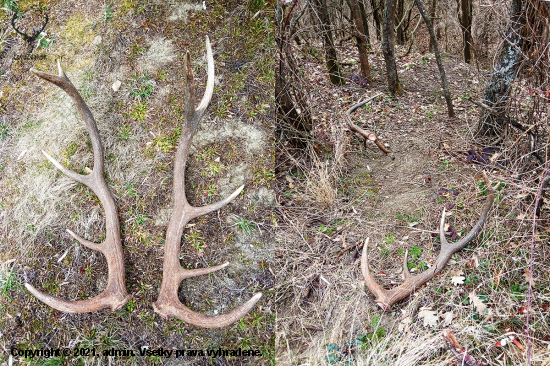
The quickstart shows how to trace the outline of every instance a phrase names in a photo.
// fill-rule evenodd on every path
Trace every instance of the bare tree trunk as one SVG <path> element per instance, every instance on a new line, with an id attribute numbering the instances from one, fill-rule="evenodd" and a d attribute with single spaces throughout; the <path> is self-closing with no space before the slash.
<path id="1" fill-rule="evenodd" d="M 435 32 L 430 17 L 427 13 L 422 4 L 421 0 L 415 0 L 418 9 L 426 24 L 430 34 L 431 40 L 433 44 L 436 60 L 440 73 L 442 88 L 443 88 L 448 110 L 449 117 L 455 117 L 452 101 L 449 90 L 448 84 L 446 78 L 444 67 L 442 62 L 437 40 Z"/>
<path id="2" fill-rule="evenodd" d="M 358 4 L 360 0 L 349 0 L 349 4 L 352 18 L 354 20 L 356 31 L 355 29 L 355 34 L 359 56 L 361 68 L 361 75 L 370 82 L 370 69 L 367 51 L 367 45 L 366 38 L 364 30 L 363 21 L 361 16 L 361 12 Z"/>
<path id="3" fill-rule="evenodd" d="M 510 7 L 509 20 L 506 31 L 504 40 L 501 44 L 491 78 L 485 89 L 485 104 L 503 114 L 511 89 L 511 84 L 519 72 L 522 56 L 521 50 L 523 42 L 523 39 L 521 30 L 525 23 L 524 11 L 522 8 L 524 5 L 522 0 L 513 0 Z M 477 133 L 489 138 L 499 137 L 506 123 L 483 109 L 478 128 Z"/>
<path id="4" fill-rule="evenodd" d="M 358 4 L 360 9 L 361 17 L 366 41 L 366 45 L 369 50 L 371 48 L 370 39 L 369 27 L 368 18 L 363 0 L 358 0 Z"/>
<path id="5" fill-rule="evenodd" d="M 466 63 L 472 63 L 472 52 L 471 50 L 473 41 L 471 33 L 472 27 L 472 0 L 460 0 L 461 13 L 460 22 L 462 30 L 463 39 L 464 55 L 464 59 Z"/>
<path id="6" fill-rule="evenodd" d="M 382 18 L 380 12 L 380 8 L 381 2 L 384 0 L 379 0 L 377 3 L 377 0 L 371 0 L 371 4 L 373 11 L 373 16 L 375 23 L 377 38 L 379 40 L 381 40 L 381 30 Z"/>
<path id="7" fill-rule="evenodd" d="M 430 17 L 432 21 L 432 25 L 434 24 L 434 20 L 436 16 L 437 12 L 437 0 L 432 0 L 432 2 L 430 10 Z M 429 52 L 433 52 L 434 46 L 434 42 L 432 38 L 433 37 L 430 37 L 429 50 Z M 436 39 L 439 39 L 440 35 L 439 28 L 438 28 L 436 36 Z"/>
<path id="8" fill-rule="evenodd" d="M 339 63 L 338 63 L 336 51 L 334 45 L 331 29 L 331 25 L 327 7 L 326 0 L 313 0 L 313 4 L 320 21 L 321 29 L 323 36 L 323 40 L 325 52 L 326 64 L 331 83 L 338 85 L 342 85 L 346 82 L 341 75 Z"/>
<path id="9" fill-rule="evenodd" d="M 396 43 L 402 46 L 405 42 L 404 27 L 404 0 L 396 0 L 397 1 L 396 18 L 397 27 L 396 38 Z"/>
<path id="10" fill-rule="evenodd" d="M 294 137 L 290 139 L 303 147 L 303 139 L 300 139 L 300 135 L 308 135 L 312 128 L 312 121 L 309 108 L 306 100 L 300 87 L 296 87 L 293 83 L 299 83 L 296 77 L 297 70 L 289 44 L 293 35 L 293 26 L 290 25 L 290 14 L 294 8 L 292 7 L 286 17 L 284 23 L 282 19 L 284 14 L 282 8 L 278 8 L 278 14 L 280 14 L 280 19 L 278 16 L 278 26 L 279 30 L 276 35 L 276 40 L 278 47 L 279 67 L 276 74 L 275 91 L 275 98 L 277 117 L 287 122 L 293 131 Z M 296 18 L 292 21 L 296 23 L 298 19 Z M 293 97 L 293 93 L 296 99 L 296 105 Z"/>
<path id="11" fill-rule="evenodd" d="M 383 36 L 382 47 L 387 69 L 387 78 L 389 90 L 392 95 L 398 94 L 402 94 L 403 90 L 398 78 L 395 55 L 393 37 L 394 26 L 393 25 L 393 20 L 395 5 L 395 0 L 385 0 L 384 13 L 384 19 Z"/>

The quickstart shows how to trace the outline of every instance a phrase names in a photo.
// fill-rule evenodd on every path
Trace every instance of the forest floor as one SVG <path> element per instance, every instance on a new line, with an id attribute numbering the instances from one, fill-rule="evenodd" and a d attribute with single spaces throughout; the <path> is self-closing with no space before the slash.
<path id="1" fill-rule="evenodd" d="M 32 365 L 163 364 L 274 364 L 274 314 L 269 290 L 274 286 L 274 274 L 269 268 L 275 242 L 272 224 L 274 166 L 273 129 L 274 31 L 271 10 L 234 1 L 209 1 L 205 11 L 202 3 L 156 2 L 137 0 L 72 2 L 51 0 L 43 2 L 19 1 L 19 8 L 27 17 L 17 21 L 24 30 L 43 23 L 44 11 L 50 16 L 44 37 L 30 46 L 10 28 L 11 13 L 0 9 L 0 202 L 0 363 L 7 364 L 9 359 Z M 209 315 L 226 313 L 260 291 L 265 295 L 249 314 L 233 325 L 219 329 L 202 329 L 174 319 L 164 320 L 152 310 L 161 284 L 165 233 L 172 206 L 172 163 L 184 115 L 184 55 L 190 51 L 197 88 L 197 99 L 202 98 L 206 81 L 205 39 L 208 34 L 213 45 L 216 81 L 213 100 L 195 136 L 187 163 L 186 192 L 191 205 L 200 206 L 222 199 L 244 183 L 245 191 L 224 209 L 192 221 L 184 232 L 180 259 L 185 268 L 202 268 L 230 261 L 229 267 L 213 274 L 185 280 L 179 288 L 180 299 L 193 310 Z M 106 179 L 117 203 L 123 238 L 127 288 L 133 299 L 115 313 L 105 310 L 87 314 L 66 314 L 53 309 L 34 298 L 22 285 L 27 282 L 49 294 L 71 300 L 91 298 L 104 290 L 107 278 L 105 257 L 82 246 L 68 235 L 67 228 L 90 240 L 100 242 L 105 236 L 104 211 L 93 192 L 62 175 L 40 154 L 42 149 L 71 169 L 82 173 L 93 164 L 90 140 L 72 101 L 64 92 L 29 73 L 30 68 L 56 73 L 57 57 L 95 116 L 105 152 Z M 188 356 L 178 360 L 152 356 L 90 358 L 85 352 L 65 357 L 39 358 L 9 357 L 10 347 L 34 350 L 44 348 L 95 349 L 96 354 L 110 349 L 139 351 L 145 349 L 259 349 L 261 358 Z M 111 88 L 118 79 L 122 83 L 119 90 Z"/>
<path id="2" fill-rule="evenodd" d="M 315 138 L 308 153 L 298 153 L 288 145 L 280 144 L 277 176 L 280 201 L 277 260 L 277 364 L 285 365 L 456 365 L 456 357 L 448 350 L 441 333 L 445 329 L 452 330 L 459 342 L 477 361 L 503 365 L 526 364 L 526 307 L 529 279 L 533 281 L 530 315 L 531 359 L 533 365 L 550 365 L 550 324 L 548 314 L 550 294 L 548 203 L 543 206 L 534 242 L 533 273 L 529 275 L 532 217 L 537 177 L 536 164 L 528 165 L 522 181 L 515 181 L 523 167 L 521 157 L 529 152 L 528 140 L 512 133 L 503 143 L 503 153 L 491 156 L 489 164 L 467 163 L 467 151 L 473 149 L 480 155 L 484 146 L 476 145 L 473 133 L 480 112 L 466 98 L 481 98 L 489 74 L 446 54 L 444 62 L 457 118 L 448 118 L 434 55 L 415 52 L 397 59 L 400 80 L 405 91 L 403 95 L 390 97 L 386 83 L 384 61 L 378 46 L 370 56 L 373 81 L 366 88 L 352 81 L 352 74 L 359 74 L 358 56 L 351 44 L 338 49 L 347 84 L 340 87 L 329 84 L 324 63 L 312 53 L 296 51 L 315 122 Z M 386 312 L 376 306 L 373 296 L 365 286 L 359 265 L 362 243 L 370 237 L 368 252 L 371 271 L 382 286 L 388 288 L 401 283 L 404 252 L 409 250 L 408 266 L 414 275 L 432 265 L 439 251 L 439 238 L 431 235 L 438 231 L 442 209 L 447 208 L 446 223 L 455 229 L 459 239 L 477 222 L 486 194 L 481 171 L 486 172 L 497 189 L 497 197 L 483 231 L 474 242 L 453 256 L 441 274 Z M 387 143 L 392 153 L 386 155 L 373 144 L 367 149 L 345 126 L 344 113 L 350 106 L 379 93 L 383 94 L 352 114 L 352 120 Z M 343 145 L 343 160 L 336 162 L 333 145 L 337 142 Z M 358 242 L 357 249 L 339 254 L 343 247 Z M 527 95 L 519 104 L 529 106 L 531 98 Z M 509 336 L 514 336 L 519 346 L 510 341 Z M 398 47 L 398 54 L 404 54 L 406 49 Z"/>

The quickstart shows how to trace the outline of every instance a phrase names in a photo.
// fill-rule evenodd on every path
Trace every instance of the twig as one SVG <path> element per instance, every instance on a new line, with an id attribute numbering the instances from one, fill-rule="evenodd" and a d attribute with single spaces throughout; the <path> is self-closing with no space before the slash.
<path id="1" fill-rule="evenodd" d="M 310 326 L 307 326 L 304 328 L 310 330 L 315 331 L 323 331 L 323 328 Z"/>
<path id="2" fill-rule="evenodd" d="M 547 173 L 550 166 L 550 162 L 546 168 L 543 174 L 536 197 L 535 201 L 533 217 L 532 233 L 530 249 L 529 268 L 531 277 L 533 273 L 533 265 L 534 245 L 536 225 L 536 215 L 539 201 L 545 182 Z M 530 366 L 531 365 L 531 361 L 530 357 L 531 353 L 531 340 L 529 334 L 529 323 L 530 309 L 532 293 L 532 281 L 529 281 L 527 302 L 526 323 L 527 347 L 527 365 Z"/>
<path id="3" fill-rule="evenodd" d="M 455 338 L 453 333 L 448 330 L 443 330 L 442 336 L 447 343 L 449 349 L 455 356 L 460 365 L 467 366 L 487 366 L 489 365 L 477 361 L 469 355 L 467 354 L 467 350 L 460 345 Z"/>
<path id="4" fill-rule="evenodd" d="M 342 255 L 347 251 L 356 247 L 360 244 L 361 244 L 361 240 L 358 240 L 357 242 L 344 248 L 338 253 L 337 258 L 338 258 Z"/>
<path id="5" fill-rule="evenodd" d="M 360 135 L 365 138 L 365 147 L 366 145 L 366 141 L 369 140 L 373 141 L 379 148 L 381 150 L 386 154 L 390 152 L 381 142 L 376 136 L 375 134 L 371 134 L 364 130 L 358 126 L 352 123 L 350 116 L 355 110 L 379 96 L 383 95 L 383 93 L 378 93 L 378 94 L 365 100 L 358 103 L 349 108 L 345 113 L 345 117 L 349 128 L 354 132 L 358 133 Z"/>

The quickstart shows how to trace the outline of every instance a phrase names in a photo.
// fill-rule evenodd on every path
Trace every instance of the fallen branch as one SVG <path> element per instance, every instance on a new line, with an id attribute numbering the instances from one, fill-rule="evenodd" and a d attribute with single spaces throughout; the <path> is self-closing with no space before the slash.
<path id="1" fill-rule="evenodd" d="M 347 251 L 356 247 L 361 244 L 361 240 L 358 240 L 357 242 L 344 248 L 338 253 L 337 258 L 338 258 L 342 255 Z"/>
<path id="2" fill-rule="evenodd" d="M 350 116 L 355 110 L 374 99 L 379 96 L 383 95 L 383 92 L 376 95 L 358 103 L 349 108 L 345 113 L 345 116 L 349 129 L 365 138 L 364 142 L 366 147 L 367 140 L 373 141 L 379 148 L 381 150 L 386 154 L 390 152 L 382 143 L 373 133 L 369 133 L 358 126 L 352 123 Z"/>
<path id="3" fill-rule="evenodd" d="M 461 346 L 456 340 L 453 333 L 448 330 L 443 330 L 442 336 L 445 340 L 449 349 L 456 357 L 459 364 L 465 366 L 488 366 L 489 364 L 482 363 L 477 361 L 467 354 L 467 350 Z"/>

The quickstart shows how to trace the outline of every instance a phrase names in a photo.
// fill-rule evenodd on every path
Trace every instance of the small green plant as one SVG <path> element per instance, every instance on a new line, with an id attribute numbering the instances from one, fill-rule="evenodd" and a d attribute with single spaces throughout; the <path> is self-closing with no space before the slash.
<path id="1" fill-rule="evenodd" d="M 19 289 L 21 285 L 17 279 L 17 276 L 14 270 L 8 271 L 0 271 L 0 296 L 7 298 L 10 293 Z"/>
<path id="2" fill-rule="evenodd" d="M 193 228 L 189 232 L 186 237 L 186 242 L 189 242 L 191 246 L 195 249 L 197 255 L 202 256 L 204 252 L 204 250 L 207 246 L 204 242 L 202 237 L 201 237 L 199 231 Z"/>
<path id="3" fill-rule="evenodd" d="M 254 175 L 254 184 L 257 185 L 265 184 L 269 189 L 270 186 L 270 182 L 274 180 L 275 176 L 273 172 L 269 170 L 264 168 L 259 168 Z"/>
<path id="4" fill-rule="evenodd" d="M 53 39 L 46 38 L 46 37 L 41 35 L 38 39 L 38 49 L 43 49 L 48 47 L 53 43 Z"/>
<path id="5" fill-rule="evenodd" d="M 161 81 L 165 81 L 167 75 L 167 71 L 162 69 L 158 69 L 160 70 L 157 70 L 157 75 L 156 75 L 158 80 Z"/>
<path id="6" fill-rule="evenodd" d="M 131 93 L 132 98 L 133 97 L 140 97 L 142 100 L 151 97 L 153 90 L 153 85 L 151 84 L 147 84 L 136 90 Z"/>
<path id="7" fill-rule="evenodd" d="M 104 19 L 107 21 L 113 18 L 113 14 L 114 12 L 111 6 L 111 4 L 110 4 L 106 6 L 104 13 Z"/>
<path id="8" fill-rule="evenodd" d="M 210 147 L 205 147 L 202 153 L 196 154 L 196 160 L 199 161 L 205 161 L 214 158 L 218 153 L 217 149 Z"/>
<path id="9" fill-rule="evenodd" d="M 9 130 L 8 126 L 4 125 L 0 125 L 0 139 L 4 139 L 6 138 L 9 131 Z"/>
<path id="10" fill-rule="evenodd" d="M 87 279 L 90 281 L 92 281 L 93 277 L 93 268 L 91 266 L 87 266 L 85 270 L 85 274 Z"/>
<path id="11" fill-rule="evenodd" d="M 248 233 L 249 233 L 253 230 L 255 226 L 254 222 L 251 221 L 244 218 L 239 218 L 236 222 L 236 224 L 243 232 Z"/>
<path id="12" fill-rule="evenodd" d="M 449 160 L 445 160 L 439 167 L 440 170 L 445 170 L 449 169 L 452 165 L 450 161 Z"/>
<path id="13" fill-rule="evenodd" d="M 146 216 L 144 215 L 140 215 L 136 217 L 136 225 L 141 226 L 139 225 L 144 225 L 146 220 L 147 220 Z"/>
<path id="14" fill-rule="evenodd" d="M 130 83 L 131 95 L 134 98 L 139 98 L 143 101 L 151 97 L 153 93 L 154 87 L 154 81 L 152 81 L 147 73 L 140 75 L 138 72 L 130 77 L 131 81 Z"/>
<path id="15" fill-rule="evenodd" d="M 136 103 L 134 107 L 130 112 L 130 116 L 136 120 L 137 122 L 141 122 L 146 118 L 147 114 L 147 105 L 144 103 Z"/>
<path id="16" fill-rule="evenodd" d="M 481 195 L 486 196 L 487 194 L 487 188 L 484 181 L 481 181 L 477 183 L 479 188 L 481 192 Z"/>
<path id="17" fill-rule="evenodd" d="M 412 260 L 418 260 L 421 254 L 422 250 L 422 248 L 415 246 L 410 247 L 408 253 L 409 258 L 412 258 Z M 420 261 L 417 266 L 412 262 L 407 260 L 407 264 L 408 268 L 413 269 L 411 268 L 416 268 L 421 271 L 423 271 L 427 269 L 427 265 L 424 261 Z"/>
<path id="18" fill-rule="evenodd" d="M 405 213 L 403 214 L 398 214 L 396 215 L 396 219 L 407 222 L 412 223 L 420 221 L 420 218 L 417 216 L 411 216 Z"/>
<path id="19" fill-rule="evenodd" d="M 129 58 L 133 60 L 134 59 L 145 52 L 145 49 L 140 47 L 140 45 L 136 42 L 135 42 L 130 45 L 130 53 Z"/>
<path id="20" fill-rule="evenodd" d="M 394 244 L 395 240 L 395 237 L 393 233 L 392 233 L 388 235 L 383 239 L 383 241 L 386 245 L 390 245 Z"/>
<path id="21" fill-rule="evenodd" d="M 202 189 L 202 194 L 207 197 L 208 197 L 208 201 L 211 202 L 214 197 L 219 195 L 218 190 L 219 186 L 214 184 L 211 184 Z"/>
<path id="22" fill-rule="evenodd" d="M 321 232 L 328 234 L 336 233 L 337 229 L 335 226 L 325 225 L 320 225 L 318 231 Z"/>
<path id="23" fill-rule="evenodd" d="M 132 299 L 128 301 L 126 305 L 128 312 L 133 312 L 136 308 L 136 299 Z"/>
<path id="24" fill-rule="evenodd" d="M 340 347 L 336 344 L 333 343 L 331 344 L 326 345 L 326 350 L 331 353 L 329 353 L 325 356 L 325 360 L 330 364 L 332 365 L 337 363 L 340 362 L 341 358 L 341 351 Z"/>
<path id="25" fill-rule="evenodd" d="M 131 133 L 131 128 L 129 125 L 125 125 L 121 127 L 120 133 L 120 137 L 123 139 L 127 140 L 129 137 Z"/>
<path id="26" fill-rule="evenodd" d="M 125 184 L 126 188 L 126 194 L 135 199 L 135 198 L 139 199 L 139 195 L 137 194 L 136 189 L 135 187 L 136 183 L 127 183 Z"/>
<path id="27" fill-rule="evenodd" d="M 409 257 L 410 255 L 413 259 L 417 259 L 420 257 L 422 250 L 420 247 L 414 246 L 409 249 Z"/>
<path id="28" fill-rule="evenodd" d="M 248 2 L 248 6 L 249 10 L 253 13 L 255 13 L 265 7 L 264 0 L 249 0 Z"/>
<path id="29" fill-rule="evenodd" d="M 16 0 L 0 0 L 0 6 L 4 7 L 8 10 L 15 13 L 19 13 L 18 8 L 18 4 Z"/>

